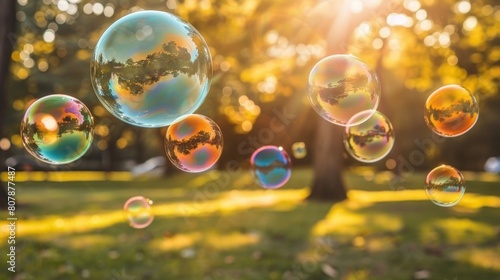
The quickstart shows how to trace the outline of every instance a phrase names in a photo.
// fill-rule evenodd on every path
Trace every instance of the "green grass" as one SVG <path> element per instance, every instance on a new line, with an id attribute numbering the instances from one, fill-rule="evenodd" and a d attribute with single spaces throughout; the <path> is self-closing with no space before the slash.
<path id="1" fill-rule="evenodd" d="M 147 180 L 124 182 L 21 182 L 17 184 L 16 199 L 22 204 L 17 211 L 18 223 L 16 250 L 16 278 L 4 267 L 0 279 L 206 279 L 222 280 L 229 279 L 315 279 L 372 280 L 413 279 L 415 272 L 429 273 L 429 279 L 447 280 L 482 279 L 500 279 L 500 180 L 468 180 L 466 195 L 461 203 L 451 208 L 440 208 L 426 200 L 422 185 L 424 174 L 413 174 L 400 184 L 406 191 L 391 191 L 384 174 L 363 177 L 349 172 L 345 177 L 351 200 L 336 204 L 306 202 L 302 199 L 313 176 L 309 169 L 295 170 L 289 183 L 280 190 L 266 191 L 253 184 L 251 177 L 247 172 L 227 175 L 227 184 L 216 185 L 217 177 L 221 183 L 225 173 L 183 174 L 162 180 Z M 146 229 L 134 229 L 129 226 L 121 209 L 127 198 L 141 194 L 154 200 L 155 221 Z M 3 226 L 0 236 L 5 241 L 0 243 L 1 252 L 6 252 L 7 232 Z"/>

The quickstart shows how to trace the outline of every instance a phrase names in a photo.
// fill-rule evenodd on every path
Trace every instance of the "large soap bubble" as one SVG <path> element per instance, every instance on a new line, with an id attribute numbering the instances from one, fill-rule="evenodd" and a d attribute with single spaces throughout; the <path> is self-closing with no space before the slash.
<path id="1" fill-rule="evenodd" d="M 133 125 L 144 127 L 161 127 L 169 125 L 177 118 L 183 115 L 192 113 L 202 104 L 209 90 L 212 76 L 212 62 L 208 47 L 204 39 L 194 27 L 177 16 L 162 11 L 140 11 L 128 15 L 118 20 L 107 29 L 98 41 L 91 59 L 91 79 L 97 96 L 106 109 L 121 120 Z"/>
<path id="2" fill-rule="evenodd" d="M 44 162 L 52 164 L 66 164 L 75 161 L 84 155 L 90 147 L 93 139 L 93 118 L 89 110 L 82 102 L 75 98 L 70 96 L 59 94 L 54 94 L 39 99 L 29 106 L 21 122 L 21 135 L 24 146 L 28 152 L 36 158 Z"/>
<path id="3" fill-rule="evenodd" d="M 312 69 L 309 76 L 309 86 L 308 95 L 313 108 L 318 114 L 326 120 L 334 124 L 345 126 L 350 119 L 356 114 L 362 111 L 370 110 L 374 110 L 378 107 L 380 96 L 380 85 L 377 74 L 366 64 L 355 56 L 354 55 L 333 55 L 322 59 Z M 355 123 L 350 124 L 355 125 L 363 122 L 371 116 L 369 114 Z"/>
<path id="4" fill-rule="evenodd" d="M 475 97 L 471 92 L 462 86 L 453 84 L 441 87 L 432 93 L 428 98 L 425 104 L 425 112 L 424 117 L 427 124 L 430 129 L 437 134 L 446 137 L 455 137 L 463 134 L 470 130 L 475 124 L 477 122 L 479 111 L 479 107 Z"/>

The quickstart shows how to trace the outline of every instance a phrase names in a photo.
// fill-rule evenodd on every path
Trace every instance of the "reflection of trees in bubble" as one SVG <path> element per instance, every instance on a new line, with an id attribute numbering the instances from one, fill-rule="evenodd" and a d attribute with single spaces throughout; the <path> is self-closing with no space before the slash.
<path id="1" fill-rule="evenodd" d="M 28 123 L 24 121 L 21 124 L 21 133 L 23 141 L 23 142 L 28 149 L 27 150 L 37 155 L 41 158 L 45 158 L 42 156 L 42 152 L 37 142 L 36 142 L 34 137 L 37 131 L 35 123 Z M 39 137 L 40 139 L 40 136 L 36 136 Z"/>
<path id="2" fill-rule="evenodd" d="M 443 108 L 436 108 L 431 105 L 429 107 L 425 112 L 428 119 L 432 119 L 438 122 L 444 122 L 455 114 L 469 114 L 472 119 L 476 113 L 477 115 L 477 106 L 470 100 L 461 99 L 461 100 L 455 103 L 450 106 Z"/>
<path id="3" fill-rule="evenodd" d="M 158 82 L 163 77 L 170 75 L 176 77 L 180 74 L 184 74 L 190 76 L 197 74 L 199 69 L 209 63 L 203 54 L 206 52 L 197 48 L 199 53 L 193 62 L 192 58 L 187 48 L 179 46 L 173 41 L 171 41 L 162 45 L 162 51 L 148 54 L 145 59 L 135 61 L 131 58 L 127 59 L 125 63 L 119 62 L 114 58 L 105 62 L 101 53 L 92 66 L 95 75 L 99 82 L 99 87 L 104 98 L 109 102 L 114 103 L 114 99 L 111 93 L 110 86 L 110 81 L 114 74 L 117 78 L 118 84 L 123 88 L 128 90 L 133 95 L 140 95 L 144 93 L 144 87 Z"/>
<path id="4" fill-rule="evenodd" d="M 376 138 L 380 138 L 380 137 L 384 138 L 387 143 L 393 135 L 393 131 L 389 130 L 387 131 L 385 126 L 382 126 L 377 124 L 372 127 L 374 128 L 366 131 L 367 132 L 362 132 L 358 134 L 351 134 L 351 138 L 352 138 L 354 143 L 361 147 L 362 147 L 371 142 L 375 141 Z"/>
<path id="5" fill-rule="evenodd" d="M 371 90 L 368 86 L 368 78 L 364 75 L 358 74 L 356 75 L 350 76 L 339 80 L 337 83 L 329 83 L 327 87 L 317 86 L 312 86 L 311 91 L 317 91 L 320 99 L 325 102 L 333 106 L 339 104 L 341 100 L 349 96 L 349 93 L 361 91 L 370 91 L 371 100 L 376 98 L 376 94 L 375 90 Z"/>
<path id="6" fill-rule="evenodd" d="M 463 180 L 459 177 L 451 175 L 445 180 L 435 180 L 432 184 L 428 185 L 428 188 L 436 189 L 441 191 L 448 192 L 461 192 L 462 190 L 463 184 Z"/>
<path id="7" fill-rule="evenodd" d="M 197 134 L 192 136 L 187 139 L 175 140 L 169 135 L 166 141 L 165 145 L 167 152 L 171 158 L 178 166 L 182 166 L 176 154 L 176 150 L 180 153 L 184 155 L 188 155 L 199 146 L 202 146 L 207 144 L 220 148 L 222 144 L 222 135 L 217 131 L 219 130 L 214 130 L 216 134 L 212 137 L 211 132 L 201 130 Z"/>

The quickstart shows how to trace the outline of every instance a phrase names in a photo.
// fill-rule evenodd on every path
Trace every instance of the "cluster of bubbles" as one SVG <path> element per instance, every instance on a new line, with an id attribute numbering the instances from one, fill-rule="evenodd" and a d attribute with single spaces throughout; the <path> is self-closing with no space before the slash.
<path id="1" fill-rule="evenodd" d="M 324 119 L 334 124 L 345 127 L 344 138 L 345 149 L 353 158 L 361 162 L 370 163 L 378 161 L 389 154 L 395 143 L 395 136 L 393 127 L 389 119 L 377 109 L 380 97 L 380 84 L 377 75 L 366 63 L 351 55 L 340 54 L 329 56 L 317 62 L 310 72 L 308 96 L 313 109 Z M 470 91 L 459 85 L 446 85 L 434 91 L 428 98 L 425 104 L 424 118 L 427 125 L 436 134 L 445 137 L 454 137 L 462 135 L 471 129 L 478 119 L 479 107 L 476 99 Z M 428 174 L 426 182 L 426 192 L 433 203 L 440 206 L 453 206 L 459 202 L 465 191 L 465 185 L 463 177 L 456 168 L 446 165 L 442 165 L 434 169 Z M 293 146 L 294 157 L 298 148 Z"/>
<path id="2" fill-rule="evenodd" d="M 97 43 L 91 61 L 91 82 L 98 99 L 109 112 L 123 122 L 140 127 L 169 127 L 165 136 L 165 151 L 170 161 L 181 170 L 189 172 L 202 172 L 214 166 L 221 155 L 223 142 L 221 129 L 212 120 L 205 116 L 193 114 L 203 103 L 209 91 L 212 78 L 212 61 L 208 46 L 202 36 L 191 24 L 172 14 L 159 11 L 140 11 L 122 17 L 107 28 Z M 27 110 L 21 124 L 21 133 L 25 149 L 36 158 L 51 164 L 66 164 L 75 161 L 84 155 L 91 146 L 93 138 L 93 117 L 85 105 L 74 97 L 63 95 L 49 95 L 34 102 Z M 126 202 L 124 208 L 127 212 L 132 228 L 142 228 L 147 226 L 154 220 L 150 208 L 150 201 L 142 197 L 133 197 Z"/>
<path id="3" fill-rule="evenodd" d="M 164 140 L 165 153 L 174 166 L 186 172 L 203 172 L 213 167 L 221 156 L 223 144 L 222 132 L 217 124 L 208 117 L 193 113 L 201 106 L 209 91 L 212 78 L 212 61 L 208 46 L 199 32 L 186 21 L 169 13 L 157 11 L 141 11 L 124 16 L 112 24 L 102 35 L 96 45 L 91 61 L 91 79 L 94 90 L 99 100 L 108 111 L 122 121 L 138 127 L 168 127 Z M 308 96 L 314 110 L 323 118 L 331 123 L 345 127 L 344 142 L 347 152 L 358 161 L 369 163 L 378 161 L 388 155 L 394 144 L 395 138 L 393 126 L 387 117 L 377 110 L 380 98 L 381 89 L 378 76 L 366 63 L 351 55 L 340 54 L 329 56 L 319 61 L 310 71 Z M 87 107 L 79 100 L 70 96 L 57 94 L 44 97 L 34 102 L 27 110 L 21 124 L 21 133 L 25 149 L 37 159 L 52 164 L 66 164 L 81 158 L 91 146 L 93 138 L 93 118 Z M 474 96 L 466 89 L 458 85 L 449 85 L 438 89 L 430 95 L 425 105 L 425 121 L 433 132 L 445 137 L 454 137 L 464 134 L 474 126 L 478 117 L 478 105 Z M 250 162 L 256 181 L 265 189 L 276 189 L 286 184 L 291 175 L 291 159 L 281 146 L 262 146 L 251 155 Z M 458 169 L 443 164 L 431 171 L 426 179 L 426 191 L 431 201 L 440 206 L 453 206 L 460 200 L 466 190 L 464 180 Z M 153 220 L 150 200 L 141 196 L 134 196 L 123 205 L 133 228 L 146 228 Z M 297 142 L 292 145 L 293 156 L 297 159 L 303 159 L 307 154 L 305 143 Z"/>
<path id="4" fill-rule="evenodd" d="M 445 137 L 456 137 L 462 135 L 468 131 L 474 126 L 478 119 L 479 109 L 478 103 L 474 95 L 467 89 L 459 85 L 452 84 L 443 86 L 439 88 L 430 94 L 425 103 L 424 118 L 427 125 L 431 131 L 438 135 Z M 435 168 L 428 173 L 425 186 L 428 197 L 436 205 L 444 207 L 448 207 L 456 205 L 461 199 L 465 192 L 465 181 L 463 175 L 454 167 L 447 165 L 442 165 Z"/>

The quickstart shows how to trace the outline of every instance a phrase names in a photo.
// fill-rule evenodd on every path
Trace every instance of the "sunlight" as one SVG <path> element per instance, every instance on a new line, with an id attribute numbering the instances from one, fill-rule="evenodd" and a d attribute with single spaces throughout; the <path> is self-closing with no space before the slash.
<path id="1" fill-rule="evenodd" d="M 469 219 L 447 218 L 433 221 L 423 225 L 420 230 L 420 237 L 423 243 L 428 244 L 439 243 L 451 244 L 472 243 L 479 243 L 494 239 L 496 236 L 496 231 L 494 227 L 484 223 L 473 221 Z"/>
<path id="2" fill-rule="evenodd" d="M 171 251 L 175 251 L 190 247 L 197 243 L 201 238 L 201 233 L 197 232 L 185 234 L 175 234 L 174 236 L 160 239 L 156 239 L 149 244 L 149 249 L 152 250 Z"/>
<path id="3" fill-rule="evenodd" d="M 497 253 L 500 252 L 500 245 L 492 248 L 468 248 L 462 249 L 457 252 L 453 254 L 454 258 L 460 261 L 474 265 L 480 267 L 500 271 L 500 255 Z"/>
<path id="4" fill-rule="evenodd" d="M 15 182 L 23 182 L 32 181 L 36 182 L 43 181 L 62 182 L 81 181 L 128 181 L 132 180 L 132 176 L 130 172 L 122 171 L 105 172 L 99 171 L 53 171 L 49 172 L 37 171 L 16 171 Z M 3 182 L 7 181 L 7 172 L 2 172 L 0 176 Z"/>

